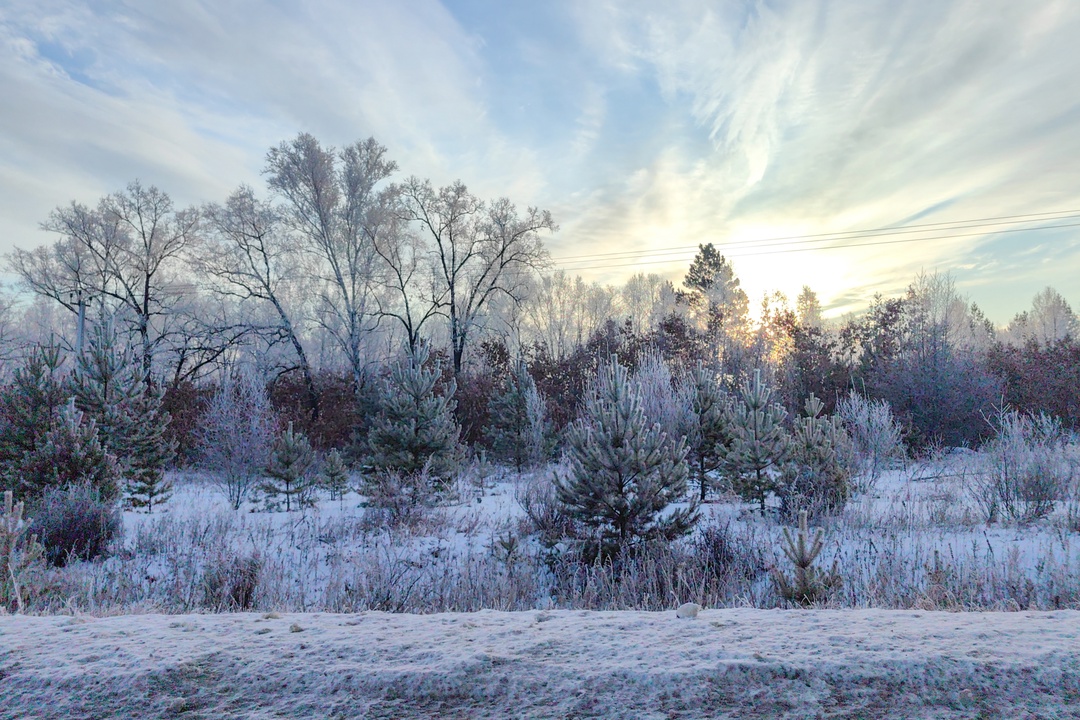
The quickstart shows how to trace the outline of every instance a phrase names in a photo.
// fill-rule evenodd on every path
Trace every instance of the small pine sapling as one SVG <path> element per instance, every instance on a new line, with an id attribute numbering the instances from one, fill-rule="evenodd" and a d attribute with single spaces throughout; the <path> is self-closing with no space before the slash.
<path id="1" fill-rule="evenodd" d="M 771 569 L 771 576 L 777 593 L 784 599 L 803 606 L 809 606 L 824 599 L 828 592 L 840 587 L 841 579 L 836 570 L 835 563 L 832 571 L 824 573 L 813 565 L 824 546 L 824 532 L 819 528 L 811 541 L 808 529 L 807 513 L 804 509 L 799 515 L 799 530 L 794 538 L 788 528 L 784 528 L 784 542 L 782 550 L 794 567 L 792 579 L 775 567 Z"/>
<path id="2" fill-rule="evenodd" d="M 68 395 L 61 374 L 62 359 L 57 345 L 46 345 L 33 348 L 23 365 L 15 369 L 10 382 L 0 388 L 0 478 L 12 489 L 17 499 L 31 497 L 39 493 L 42 488 L 26 481 L 25 464 L 41 447 Z"/>
<path id="3" fill-rule="evenodd" d="M 460 429 L 454 416 L 456 384 L 452 379 L 443 386 L 441 394 L 436 392 L 441 373 L 438 363 L 428 364 L 429 350 L 423 344 L 414 352 L 407 352 L 393 368 L 383 387 L 381 402 L 382 409 L 368 433 L 368 445 L 371 451 L 370 464 L 377 469 L 397 471 L 409 476 L 417 476 L 423 472 L 428 472 L 439 490 L 459 467 L 462 453 L 458 442 Z"/>
<path id="4" fill-rule="evenodd" d="M 811 512 L 835 512 L 842 508 L 850 494 L 850 483 L 854 461 L 854 451 L 851 440 L 838 417 L 822 416 L 823 403 L 812 394 L 804 404 L 805 415 L 795 418 L 790 454 L 784 465 L 776 490 L 781 500 L 781 511 L 787 517 L 794 517 L 797 510 L 805 509 Z"/>
<path id="5" fill-rule="evenodd" d="M 519 474 L 526 466 L 540 461 L 545 455 L 546 428 L 544 414 L 544 403 L 524 362 L 519 360 L 515 365 L 512 373 L 504 380 L 501 390 L 490 402 L 491 424 L 484 430 L 495 457 L 513 463 Z"/>
<path id="6" fill-rule="evenodd" d="M 644 415 L 640 393 L 628 376 L 627 369 L 613 359 L 600 370 L 596 381 L 584 400 L 583 416 L 569 427 L 566 433 L 570 466 L 568 477 L 555 476 L 556 495 L 566 512 L 597 535 L 597 546 L 586 549 L 609 557 L 634 544 L 653 539 L 671 540 L 689 532 L 699 517 L 696 504 L 668 512 L 669 505 L 683 499 L 687 489 L 686 447 L 683 441 L 672 442 L 657 424 L 649 424 Z"/>
<path id="7" fill-rule="evenodd" d="M 115 500 L 119 493 L 120 470 L 114 456 L 101 445 L 94 420 L 84 421 L 84 414 L 77 409 L 73 399 L 60 410 L 54 425 L 45 436 L 41 445 L 24 460 L 21 478 L 22 488 L 27 495 L 34 497 L 41 495 L 46 488 L 87 485 L 95 489 L 106 502 Z"/>
<path id="8" fill-rule="evenodd" d="M 763 515 L 766 509 L 766 498 L 775 487 L 775 481 L 769 470 L 778 466 L 786 459 L 790 450 L 790 438 L 783 425 L 787 412 L 780 404 L 770 402 L 772 391 L 761 379 L 761 370 L 755 370 L 752 382 L 743 382 L 738 398 L 725 413 L 725 423 L 730 434 L 730 442 L 723 450 L 723 463 L 731 477 L 734 489 L 748 502 L 758 502 Z"/>
<path id="9" fill-rule="evenodd" d="M 291 511 L 294 505 L 298 508 L 307 503 L 311 489 L 308 476 L 314 457 L 309 441 L 303 433 L 295 432 L 291 421 L 285 431 L 274 444 L 266 471 L 268 478 L 262 486 L 268 500 L 274 501 L 280 496 L 284 496 L 287 512 Z"/>
<path id="10" fill-rule="evenodd" d="M 27 591 L 27 580 L 44 568 L 43 558 L 44 550 L 35 535 L 25 536 L 29 526 L 23 516 L 24 502 L 15 503 L 12 490 L 4 491 L 3 512 L 0 516 L 0 608 L 6 609 L 11 608 L 24 614 Z"/>
<path id="11" fill-rule="evenodd" d="M 327 454 L 318 478 L 318 483 L 320 487 L 328 492 L 331 501 L 335 500 L 342 501 L 349 488 L 350 475 L 349 470 L 341 454 L 337 449 L 333 449 Z"/>

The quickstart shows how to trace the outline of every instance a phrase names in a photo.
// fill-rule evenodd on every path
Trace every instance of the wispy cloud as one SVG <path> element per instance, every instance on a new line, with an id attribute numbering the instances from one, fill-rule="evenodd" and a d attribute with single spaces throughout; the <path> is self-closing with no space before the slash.
<path id="1" fill-rule="evenodd" d="M 1019 3 L 1003 0 L 915 0 L 903 4 L 854 0 L 800 0 L 717 3 L 706 0 L 573 0 L 520 4 L 457 0 L 129 3 L 119 0 L 8 0 L 0 15 L 0 250 L 46 240 L 35 228 L 53 206 L 75 198 L 88 202 L 136 177 L 161 185 L 183 203 L 220 198 L 240 181 L 257 185 L 266 149 L 303 129 L 334 145 L 374 134 L 406 171 L 446 182 L 460 177 L 478 192 L 550 207 L 564 229 L 551 245 L 556 256 L 681 246 L 1073 208 L 1080 193 L 1080 96 L 1072 89 L 1080 70 L 1080 6 L 1066 0 Z M 998 319 L 1005 319 L 1048 282 L 1079 306 L 1080 251 L 1071 232 L 1016 234 L 822 252 L 750 255 L 743 244 L 729 251 L 752 295 L 810 284 L 838 311 L 864 303 L 875 291 L 898 292 L 918 270 L 948 269 Z M 599 259 L 587 275 L 616 282 L 638 269 L 682 275 L 686 262 L 625 269 Z"/>

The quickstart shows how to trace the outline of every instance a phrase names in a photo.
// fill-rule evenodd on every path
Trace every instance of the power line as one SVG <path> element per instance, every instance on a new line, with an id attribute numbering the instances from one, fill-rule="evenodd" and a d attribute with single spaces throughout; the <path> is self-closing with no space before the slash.
<path id="1" fill-rule="evenodd" d="M 936 240 L 941 240 L 997 234 L 1021 232 L 1033 232 L 1045 230 L 1075 227 L 1080 227 L 1080 222 L 1031 228 L 1013 228 L 996 231 L 970 233 L 914 238 L 904 238 L 896 240 L 883 240 L 872 242 L 813 247 L 780 248 L 758 252 L 738 253 L 732 253 L 729 257 L 747 257 L 784 254 L 813 251 L 846 249 Z M 564 268 L 572 271 L 607 269 L 611 269 L 644 265 L 666 264 L 693 259 L 685 257 L 663 260 L 643 260 L 632 263 L 612 265 L 599 265 L 582 267 Z M 617 258 L 621 260 L 630 258 Z M 556 259 L 555 264 L 560 264 Z"/>
<path id="2" fill-rule="evenodd" d="M 896 226 L 829 233 L 773 237 L 753 240 L 730 241 L 717 244 L 723 247 L 739 247 L 749 245 L 760 248 L 778 245 L 795 245 L 819 243 L 831 240 L 843 240 L 928 232 L 935 228 L 949 230 L 1036 222 L 1040 220 L 1062 220 L 1080 217 L 1080 210 L 1059 211 L 954 221 L 904 226 Z M 630 259 L 634 256 L 651 256 L 680 253 L 699 250 L 696 245 L 652 250 L 636 250 L 566 256 L 554 260 L 559 263 L 589 262 L 606 258 L 613 260 Z M 991 234 L 996 231 L 988 231 L 980 234 Z"/>

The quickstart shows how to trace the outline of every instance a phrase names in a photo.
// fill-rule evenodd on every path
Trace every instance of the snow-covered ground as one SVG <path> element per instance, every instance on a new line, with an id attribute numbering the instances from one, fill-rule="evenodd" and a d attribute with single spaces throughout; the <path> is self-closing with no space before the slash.
<path id="1" fill-rule="evenodd" d="M 898 610 L 705 610 L 694 619 L 677 619 L 674 612 L 529 611 L 418 615 L 373 612 L 354 614 L 259 614 L 0 617 L 0 718 L 14 718 L 962 718 L 1080 718 L 1080 612 L 957 613 Z"/>

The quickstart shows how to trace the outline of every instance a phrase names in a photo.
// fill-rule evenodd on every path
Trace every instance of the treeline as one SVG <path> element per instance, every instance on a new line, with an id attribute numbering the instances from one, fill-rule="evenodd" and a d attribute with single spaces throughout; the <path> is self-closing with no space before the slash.
<path id="1" fill-rule="evenodd" d="M 459 182 L 440 188 L 416 177 L 395 181 L 396 165 L 373 138 L 334 150 L 305 133 L 268 151 L 264 195 L 242 186 L 222 202 L 180 210 L 163 191 L 136 182 L 91 206 L 74 202 L 56 209 L 41 225 L 57 239 L 33 250 L 16 250 L 6 258 L 26 301 L 0 303 L 0 338 L 6 387 L 0 421 L 6 436 L 18 423 L 18 387 L 45 362 L 51 374 L 73 373 L 93 351 L 92 334 L 110 332 L 107 353 L 131 358 L 125 370 L 164 419 L 168 463 L 205 463 L 207 417 L 217 398 L 253 381 L 261 386 L 275 434 L 291 426 L 320 454 L 333 449 L 361 464 L 372 454 L 370 436 L 387 412 L 394 367 L 423 355 L 436 376 L 429 392 L 449 400 L 463 451 L 522 466 L 527 461 L 515 433 L 529 423 L 545 458 L 564 447 L 564 430 L 580 415 L 590 385 L 611 358 L 634 375 L 645 363 L 662 364 L 672 390 L 698 367 L 707 368 L 730 394 L 758 372 L 792 420 L 812 395 L 829 416 L 850 392 L 888 402 L 911 449 L 977 444 L 994 431 L 988 419 L 1002 403 L 1029 414 L 1048 413 L 1070 428 L 1080 428 L 1080 350 L 1076 315 L 1060 295 L 1048 287 L 1007 328 L 997 329 L 957 292 L 948 275 L 922 275 L 898 298 L 877 297 L 863 315 L 838 321 L 823 320 L 817 296 L 807 287 L 793 303 L 779 294 L 766 297 L 755 321 L 733 267 L 712 245 L 703 245 L 679 286 L 657 275 L 635 275 L 622 287 L 600 286 L 550 270 L 541 235 L 558 230 L 549 212 L 476 196 Z M 34 440 L 11 454 L 38 452 Z M 65 403 L 52 399 L 58 418 Z"/>

